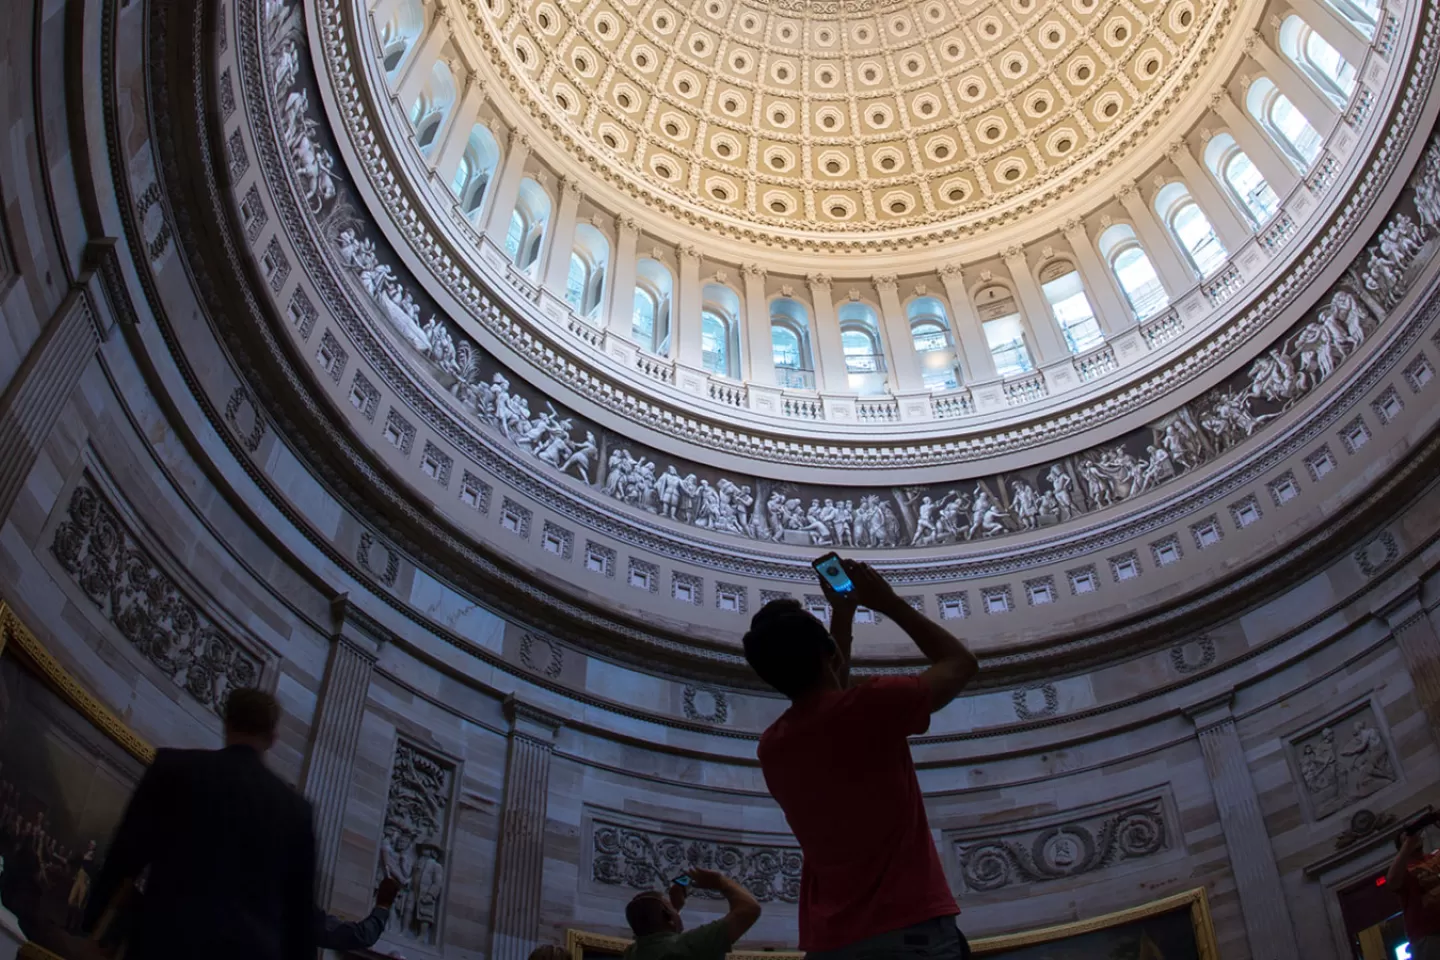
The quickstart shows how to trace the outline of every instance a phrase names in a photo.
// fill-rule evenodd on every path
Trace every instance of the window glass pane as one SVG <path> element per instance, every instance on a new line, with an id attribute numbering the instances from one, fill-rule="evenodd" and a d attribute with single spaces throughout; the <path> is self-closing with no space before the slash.
<path id="1" fill-rule="evenodd" d="M 874 341 L 866 332 L 851 329 L 842 331 L 842 349 L 845 356 L 847 371 L 853 373 L 868 373 L 877 371 L 877 362 Z"/>
<path id="2" fill-rule="evenodd" d="M 1332 46 L 1317 33 L 1311 30 L 1306 37 L 1305 46 L 1305 56 L 1315 73 L 1325 81 L 1321 85 L 1332 85 L 1346 97 L 1354 90 L 1356 74 L 1354 67 Z"/>
<path id="3" fill-rule="evenodd" d="M 452 192 L 457 195 L 461 194 L 468 182 L 472 169 L 469 157 L 462 157 L 451 185 Z"/>
<path id="4" fill-rule="evenodd" d="M 772 326 L 773 361 L 776 367 L 797 369 L 801 367 L 800 343 L 798 337 L 788 326 Z"/>
<path id="5" fill-rule="evenodd" d="M 1277 196 L 1244 152 L 1236 150 L 1226 163 L 1224 176 L 1231 189 L 1257 222 L 1268 220 L 1278 208 L 1279 201 Z"/>
<path id="6" fill-rule="evenodd" d="M 982 326 L 998 372 L 1003 377 L 1015 376 L 1029 372 L 1033 367 L 1025 343 L 1020 315 L 1016 313 L 985 322 Z"/>
<path id="7" fill-rule="evenodd" d="M 505 241 L 505 250 L 513 261 L 518 255 L 525 231 L 525 220 L 518 210 L 513 212 Z"/>
<path id="8" fill-rule="evenodd" d="M 648 292 L 637 289 L 634 296 L 634 302 L 632 322 L 632 335 L 638 344 L 648 350 L 654 350 L 655 304 Z"/>
<path id="9" fill-rule="evenodd" d="M 959 384 L 956 372 L 953 366 L 937 371 L 924 373 L 923 384 L 929 390 L 950 390 L 958 388 Z"/>
<path id="10" fill-rule="evenodd" d="M 572 253 L 571 257 L 566 289 L 566 301 L 577 311 L 583 311 L 588 270 L 584 261 L 578 254 Z"/>
<path id="11" fill-rule="evenodd" d="M 1112 261 L 1113 270 L 1137 318 L 1144 319 L 1164 309 L 1168 304 L 1168 297 L 1158 276 L 1144 251 L 1138 246 L 1132 245 L 1117 254 Z"/>
<path id="12" fill-rule="evenodd" d="M 1176 237 L 1201 276 L 1208 276 L 1225 262 L 1227 253 L 1214 231 L 1208 219 L 1198 205 L 1191 200 L 1179 208 L 1172 218 L 1172 227 Z"/>
<path id="13" fill-rule="evenodd" d="M 930 323 L 919 323 L 912 328 L 912 338 L 917 352 L 928 352 L 947 348 L 950 344 L 946 330 L 938 324 Z"/>
<path id="14" fill-rule="evenodd" d="M 712 312 L 706 311 L 702 317 L 702 337 L 703 367 L 710 372 L 723 375 L 728 374 L 727 354 L 728 326 Z"/>
<path id="15" fill-rule="evenodd" d="M 1357 26 L 1367 38 L 1373 37 L 1375 25 L 1378 21 L 1379 5 L 1371 0 L 1328 0 L 1328 4 L 1348 20 Z"/>
<path id="16" fill-rule="evenodd" d="M 1077 271 L 1072 271 L 1042 285 L 1042 289 L 1072 353 L 1080 353 L 1101 345 L 1104 338 Z"/>
<path id="17" fill-rule="evenodd" d="M 412 124 L 417 126 L 422 118 L 427 112 L 427 101 L 426 96 L 422 95 L 417 97 L 409 112 L 409 118 Z"/>
<path id="18" fill-rule="evenodd" d="M 1270 118 L 1273 125 L 1295 156 L 1300 157 L 1308 167 L 1318 157 L 1321 147 L 1321 137 L 1299 110 L 1282 94 L 1276 94 L 1270 108 Z"/>

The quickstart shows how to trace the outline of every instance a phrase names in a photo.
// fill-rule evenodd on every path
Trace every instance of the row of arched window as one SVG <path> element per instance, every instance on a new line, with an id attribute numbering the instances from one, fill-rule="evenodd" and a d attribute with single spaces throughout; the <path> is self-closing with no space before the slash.
<path id="1" fill-rule="evenodd" d="M 1153 197 L 1153 211 L 1186 267 L 1198 279 L 1211 276 L 1230 256 L 1207 214 L 1181 179 L 1163 184 Z M 1171 295 L 1132 224 L 1115 222 L 1096 237 L 1095 244 L 1129 310 L 1138 320 L 1150 319 L 1169 307 Z M 1280 198 L 1231 132 L 1219 132 L 1209 139 L 1202 159 L 1223 195 L 1253 231 L 1265 223 L 1279 210 Z M 1246 90 L 1245 108 L 1279 153 L 1297 172 L 1306 172 L 1321 155 L 1322 134 L 1270 77 L 1260 76 Z M 1058 258 L 1044 265 L 1035 279 L 1068 351 L 1079 355 L 1104 344 L 1104 331 L 1080 273 L 1070 261 Z M 1029 373 L 1035 365 L 1026 322 L 1013 289 L 996 282 L 971 292 L 995 372 L 1005 378 Z M 1298 15 L 1288 15 L 1278 29 L 1279 48 L 1315 90 L 1340 109 L 1356 89 L 1356 68 Z M 905 305 L 913 345 L 926 387 L 947 390 L 963 382 L 950 316 L 942 300 L 920 295 Z M 659 355 L 671 354 L 676 290 L 670 270 L 655 259 L 637 261 L 630 334 L 639 347 Z M 884 390 L 887 366 L 875 308 L 854 300 L 837 306 L 841 354 L 850 387 L 860 394 Z M 778 385 L 812 390 L 816 385 L 809 310 L 801 301 L 783 297 L 770 301 L 772 357 Z M 596 226 L 576 226 L 563 296 L 578 316 L 600 324 L 611 269 L 610 242 Z M 701 358 L 705 369 L 719 376 L 741 378 L 739 296 L 728 286 L 712 282 L 703 287 L 701 299 Z M 553 209 L 552 197 L 533 177 L 520 182 L 502 246 L 518 269 L 536 274 Z M 502 158 L 498 141 L 485 123 L 476 123 L 468 134 L 449 185 L 463 214 L 474 217 L 482 210 Z M 426 155 L 437 149 L 447 112 L 456 106 L 456 82 L 448 64 L 437 60 L 407 111 L 419 149 Z M 400 0 L 398 11 L 379 32 L 383 63 L 392 79 L 399 75 L 424 28 L 420 0 Z M 1372 0 L 1326 0 L 1365 36 L 1374 35 L 1380 9 Z"/>

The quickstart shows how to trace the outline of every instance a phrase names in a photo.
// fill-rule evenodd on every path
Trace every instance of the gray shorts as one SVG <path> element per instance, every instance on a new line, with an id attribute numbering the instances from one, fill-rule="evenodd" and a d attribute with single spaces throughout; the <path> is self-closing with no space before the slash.
<path id="1" fill-rule="evenodd" d="M 967 940 L 958 927 L 954 915 L 932 919 L 892 931 L 833 950 L 806 953 L 806 960 L 933 960 L 970 960 L 970 948 Z"/>

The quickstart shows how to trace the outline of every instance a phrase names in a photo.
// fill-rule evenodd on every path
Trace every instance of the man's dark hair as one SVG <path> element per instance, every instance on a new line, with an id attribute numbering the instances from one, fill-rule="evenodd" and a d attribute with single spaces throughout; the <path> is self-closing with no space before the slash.
<path id="1" fill-rule="evenodd" d="M 653 891 L 647 891 L 636 895 L 626 906 L 625 916 L 634 936 L 638 938 L 665 929 L 664 919 L 666 915 L 665 904 L 660 893 Z"/>
<path id="2" fill-rule="evenodd" d="M 250 688 L 240 688 L 230 692 L 225 706 L 224 723 L 226 731 L 248 736 L 275 737 L 280 714 L 280 708 L 274 696 L 261 690 Z"/>
<path id="3" fill-rule="evenodd" d="M 779 599 L 766 604 L 752 619 L 750 629 L 742 639 L 746 659 L 758 675 L 776 690 L 793 699 L 812 689 L 822 676 L 826 660 L 835 653 L 835 644 L 824 624 L 793 599 Z"/>

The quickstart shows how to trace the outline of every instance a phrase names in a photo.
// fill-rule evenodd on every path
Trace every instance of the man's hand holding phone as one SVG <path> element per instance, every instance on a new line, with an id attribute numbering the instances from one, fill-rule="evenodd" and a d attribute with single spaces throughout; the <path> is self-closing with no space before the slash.
<path id="1" fill-rule="evenodd" d="M 892 586 L 876 571 L 868 563 L 836 557 L 852 586 L 850 590 L 842 593 L 835 588 L 822 570 L 820 579 L 823 592 L 832 607 L 841 609 L 861 606 L 883 613 L 890 613 L 900 601 Z"/>

